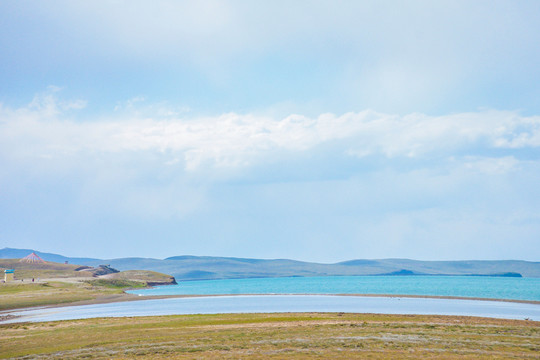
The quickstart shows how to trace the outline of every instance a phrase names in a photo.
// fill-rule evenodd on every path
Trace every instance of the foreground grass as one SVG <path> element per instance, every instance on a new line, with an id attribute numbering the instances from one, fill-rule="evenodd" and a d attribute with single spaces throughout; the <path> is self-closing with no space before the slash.
<path id="1" fill-rule="evenodd" d="M 303 313 L 299 314 L 233 314 L 91 319 L 71 321 L 13 324 L 0 325 L 0 358 L 93 358 L 97 359 L 114 358 L 167 358 L 172 359 L 191 358 L 224 359 L 231 358 L 359 358 L 437 358 L 454 359 L 540 358 L 540 330 L 538 322 L 437 316 Z"/>

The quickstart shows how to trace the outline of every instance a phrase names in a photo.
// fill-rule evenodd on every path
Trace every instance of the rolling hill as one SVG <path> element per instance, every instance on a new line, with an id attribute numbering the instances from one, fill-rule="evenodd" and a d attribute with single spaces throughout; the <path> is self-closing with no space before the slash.
<path id="1" fill-rule="evenodd" d="M 5 248 L 0 250 L 0 258 L 21 258 L 34 251 L 45 260 L 59 262 L 67 261 L 73 264 L 95 266 L 106 264 L 120 270 L 128 270 L 137 269 L 154 271 L 172 275 L 178 280 L 191 280 L 214 279 L 268 277 L 362 275 L 468 275 L 540 277 L 540 262 L 533 262 L 517 260 L 506 260 L 484 261 L 480 260 L 458 261 L 423 261 L 404 259 L 354 260 L 330 264 L 306 262 L 284 259 L 275 259 L 271 260 L 227 257 L 193 256 L 175 256 L 164 259 L 140 258 L 121 258 L 115 259 L 73 258 L 51 253 L 45 253 L 30 249 L 15 249 Z"/>

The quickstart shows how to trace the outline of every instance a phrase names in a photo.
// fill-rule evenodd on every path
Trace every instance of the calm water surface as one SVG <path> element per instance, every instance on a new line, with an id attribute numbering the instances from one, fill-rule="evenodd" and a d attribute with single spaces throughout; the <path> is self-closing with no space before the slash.
<path id="1" fill-rule="evenodd" d="M 34 322 L 106 317 L 145 316 L 191 314 L 244 313 L 307 312 L 339 312 L 395 314 L 428 314 L 478 316 L 499 318 L 540 320 L 540 305 L 523 303 L 492 301 L 420 298 L 339 296 L 325 295 L 252 295 L 250 296 L 225 296 L 182 298 L 154 299 L 116 303 L 36 309 L 9 312 L 13 315 L 20 316 L 7 322 L 35 321 Z"/>
<path id="2" fill-rule="evenodd" d="M 474 277 L 454 276 L 343 276 L 337 277 L 287 278 L 273 278 L 195 281 L 182 282 L 177 286 L 166 286 L 143 290 L 131 291 L 142 297 L 146 295 L 187 295 L 260 294 L 253 295 L 160 299 L 153 299 L 149 296 L 143 301 L 36 309 L 5 312 L 0 315 L 12 314 L 20 317 L 9 321 L 13 322 L 66 320 L 98 317 L 143 316 L 183 314 L 302 312 L 351 312 L 358 313 L 455 315 L 540 320 L 540 305 L 510 302 L 470 300 L 387 297 L 335 296 L 321 294 L 366 294 L 425 295 L 530 300 L 540 301 L 540 279 L 529 278 Z"/>
<path id="3" fill-rule="evenodd" d="M 176 286 L 163 286 L 150 289 L 131 291 L 133 293 L 143 295 L 206 295 L 239 294 L 374 294 L 450 296 L 501 299 L 530 300 L 540 301 L 540 278 L 518 278 L 467 276 L 330 276 L 328 277 L 306 277 L 270 278 L 214 280 L 192 281 L 185 281 Z"/>

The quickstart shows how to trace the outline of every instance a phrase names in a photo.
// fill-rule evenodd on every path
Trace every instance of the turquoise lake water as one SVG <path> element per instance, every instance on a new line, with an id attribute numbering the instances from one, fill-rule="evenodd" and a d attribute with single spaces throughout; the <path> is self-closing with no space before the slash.
<path id="1" fill-rule="evenodd" d="M 497 299 L 533 300 L 540 301 L 540 278 L 519 278 L 468 276 L 331 276 L 327 277 L 304 277 L 239 279 L 186 281 L 174 286 L 162 286 L 149 289 L 129 291 L 133 293 L 147 296 L 158 295 L 200 295 L 245 294 L 376 294 L 446 296 L 489 298 Z"/>

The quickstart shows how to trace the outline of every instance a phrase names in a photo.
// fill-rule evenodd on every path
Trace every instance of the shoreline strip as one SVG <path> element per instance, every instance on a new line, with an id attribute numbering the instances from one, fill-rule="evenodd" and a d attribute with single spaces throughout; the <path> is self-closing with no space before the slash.
<path id="1" fill-rule="evenodd" d="M 262 294 L 255 293 L 253 294 L 248 293 L 242 294 L 196 294 L 174 295 L 141 295 L 137 294 L 123 293 L 124 294 L 111 295 L 99 297 L 95 299 L 85 300 L 68 303 L 53 304 L 31 307 L 14 308 L 8 310 L 0 311 L 0 322 L 2 321 L 2 317 L 8 315 L 13 312 L 37 309 L 40 308 L 55 308 L 75 306 L 92 305 L 104 304 L 120 302 L 138 301 L 163 299 L 182 298 L 220 297 L 243 296 L 329 296 L 366 297 L 406 298 L 463 300 L 488 301 L 518 303 L 540 305 L 540 301 L 512 299 L 499 299 L 471 297 L 444 296 L 428 295 L 407 295 L 385 294 L 330 294 L 324 293 L 314 294 L 310 293 L 296 294 L 284 293 Z"/>

